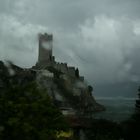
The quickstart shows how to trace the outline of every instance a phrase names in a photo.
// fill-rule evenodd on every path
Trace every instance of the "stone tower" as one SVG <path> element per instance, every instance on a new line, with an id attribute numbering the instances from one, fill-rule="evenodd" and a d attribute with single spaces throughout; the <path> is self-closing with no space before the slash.
<path id="1" fill-rule="evenodd" d="M 39 34 L 39 50 L 38 63 L 40 66 L 44 66 L 49 65 L 51 64 L 53 60 L 51 59 L 53 59 L 52 54 L 52 46 L 53 36 L 46 33 L 44 34 Z"/>

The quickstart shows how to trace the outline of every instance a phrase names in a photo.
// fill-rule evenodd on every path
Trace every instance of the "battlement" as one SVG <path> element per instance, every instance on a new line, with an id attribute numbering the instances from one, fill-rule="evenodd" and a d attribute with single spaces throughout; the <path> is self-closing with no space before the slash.
<path id="1" fill-rule="evenodd" d="M 46 33 L 42 34 L 41 33 L 37 36 L 39 37 L 39 41 L 43 41 L 41 40 L 48 41 L 52 41 L 53 39 L 53 35 L 51 33 L 50 35 Z"/>

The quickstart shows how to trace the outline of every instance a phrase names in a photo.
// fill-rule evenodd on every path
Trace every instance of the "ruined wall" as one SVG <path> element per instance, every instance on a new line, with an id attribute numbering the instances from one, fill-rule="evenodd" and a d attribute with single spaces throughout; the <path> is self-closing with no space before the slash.
<path id="1" fill-rule="evenodd" d="M 67 73 L 68 72 L 68 68 L 66 63 L 56 63 L 54 64 L 54 68 L 55 68 L 63 73 Z"/>
<path id="2" fill-rule="evenodd" d="M 75 77 L 75 67 L 69 67 L 68 68 L 67 63 L 55 63 L 54 66 L 55 68 L 63 73 L 67 74 L 72 77 Z"/>
<path id="3" fill-rule="evenodd" d="M 75 67 L 68 67 L 68 73 L 70 76 L 75 77 Z"/>

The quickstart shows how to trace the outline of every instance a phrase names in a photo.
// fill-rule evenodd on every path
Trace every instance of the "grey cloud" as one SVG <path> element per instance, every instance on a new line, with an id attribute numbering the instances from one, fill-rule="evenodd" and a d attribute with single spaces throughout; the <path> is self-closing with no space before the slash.
<path id="1" fill-rule="evenodd" d="M 47 29 L 46 28 L 39 25 L 25 24 L 24 24 L 17 20 L 17 18 L 10 16 L 6 16 L 8 15 L 1 14 L 0 17 L 0 51 L 1 49 L 0 54 L 1 59 L 7 59 L 13 61 L 19 65 L 22 66 L 22 65 L 30 67 L 37 59 L 37 55 L 38 43 L 37 35 L 38 33 L 43 31 Z"/>
<path id="2" fill-rule="evenodd" d="M 139 17 L 139 12 L 138 12 L 140 8 L 139 0 L 118 0 L 120 1 L 112 0 L 83 0 L 70 0 L 72 1 L 66 0 L 58 0 L 60 1 L 54 0 L 25 0 L 15 0 L 11 1 L 9 0 L 5 0 L 5 2 L 1 2 L 4 10 L 6 12 L 8 12 L 16 16 L 21 20 L 28 22 L 28 21 L 32 23 L 38 24 L 42 24 L 42 25 L 56 28 L 60 28 L 64 31 L 69 31 L 69 32 L 77 29 L 78 25 L 83 22 L 88 18 L 94 17 L 97 15 L 104 14 L 110 16 L 120 17 L 124 16 L 128 17 L 135 18 Z"/>
<path id="3" fill-rule="evenodd" d="M 135 35 L 134 32 L 134 26 L 132 22 L 130 23 L 128 19 L 124 19 L 116 20 L 111 18 L 105 17 L 98 17 L 98 19 L 94 23 L 90 25 L 86 24 L 85 26 L 82 26 L 83 34 L 85 40 L 83 44 L 85 43 L 85 46 L 90 46 L 85 50 L 90 49 L 89 54 L 91 56 L 96 57 L 96 61 L 94 65 L 94 63 L 85 63 L 88 64 L 93 65 L 91 73 L 90 72 L 88 78 L 90 78 L 92 74 L 96 82 L 99 80 L 99 82 L 120 82 L 130 80 L 131 82 L 131 78 L 132 76 L 130 71 L 134 68 L 129 66 L 133 65 L 133 64 L 131 56 L 132 55 L 132 51 L 140 47 L 135 44 L 136 40 L 140 43 L 139 39 L 138 38 L 139 35 Z M 139 75 L 136 76 L 139 77 Z"/>
<path id="4" fill-rule="evenodd" d="M 82 75 L 86 75 L 86 79 L 92 82 L 99 84 L 106 82 L 106 83 L 110 83 L 130 81 L 140 81 L 139 74 L 140 67 L 138 64 L 139 57 L 138 53 L 140 48 L 140 43 L 139 39 L 140 35 L 140 1 L 138 0 L 74 0 L 11 0 L 6 0 L 4 1 L 0 1 L 0 59 L 10 59 L 20 66 L 27 67 L 34 65 L 37 60 L 38 47 L 37 36 L 38 32 L 46 32 L 53 33 L 54 37 L 54 54 L 56 57 L 57 61 L 68 62 L 68 64 L 78 66 Z"/>
<path id="5" fill-rule="evenodd" d="M 131 56 L 133 51 L 139 46 L 136 45 L 140 44 L 139 37 L 140 35 L 136 34 L 135 35 L 134 29 L 135 30 L 134 22 L 131 22 L 131 20 L 127 18 L 114 19 L 106 16 L 97 16 L 96 18 L 88 20 L 84 24 L 80 26 L 80 31 L 72 34 L 69 34 L 69 36 L 65 36 L 64 34 L 59 35 L 65 40 L 55 45 L 56 47 L 63 46 L 67 46 L 67 49 L 60 47 L 61 53 L 65 55 L 66 54 L 65 58 L 68 62 L 72 62 L 74 65 L 78 65 L 81 69 L 82 73 L 86 74 L 86 75 L 90 81 L 95 81 L 95 83 L 114 82 L 118 82 L 131 81 L 134 79 L 134 75 L 131 72 L 133 64 Z M 56 56 L 60 58 L 58 54 L 56 52 Z M 61 59 L 62 61 L 63 59 L 63 55 Z M 57 40 L 61 40 L 60 38 Z M 71 60 L 68 58 L 72 58 Z M 134 43 L 137 42 L 137 44 Z M 136 76 L 139 77 L 139 75 Z"/>

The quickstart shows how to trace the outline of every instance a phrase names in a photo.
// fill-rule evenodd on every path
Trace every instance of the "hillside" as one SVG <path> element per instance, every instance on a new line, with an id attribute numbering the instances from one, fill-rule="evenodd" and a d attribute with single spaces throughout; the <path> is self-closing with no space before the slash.
<path id="1" fill-rule="evenodd" d="M 59 71 L 53 67 L 46 67 L 46 68 L 42 70 L 32 69 L 24 69 L 17 66 L 11 63 L 7 63 L 6 66 L 1 60 L 0 65 L 0 89 L 1 93 L 9 89 L 7 87 L 11 86 L 18 85 L 22 87 L 27 84 L 31 82 L 35 82 L 39 88 L 47 90 L 48 95 L 50 96 L 54 104 L 61 110 L 64 115 L 70 114 L 74 114 L 82 116 L 94 116 L 94 112 L 101 111 L 105 110 L 103 106 L 97 103 L 92 95 L 92 88 L 91 86 L 87 86 L 84 82 L 77 78 L 74 78 L 70 76 Z"/>

